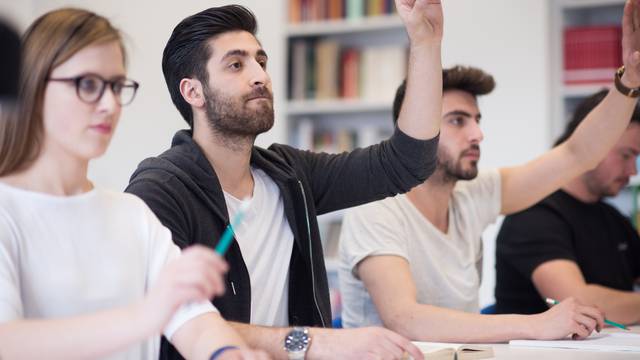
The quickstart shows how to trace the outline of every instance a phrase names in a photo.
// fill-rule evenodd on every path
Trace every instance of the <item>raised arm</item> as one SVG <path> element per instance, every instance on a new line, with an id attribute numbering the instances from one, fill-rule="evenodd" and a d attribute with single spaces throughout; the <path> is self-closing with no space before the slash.
<path id="1" fill-rule="evenodd" d="M 443 27 L 443 14 L 440 0 L 395 0 L 397 10 L 405 25 L 410 41 L 406 94 L 398 120 L 398 127 L 407 134 L 418 139 L 430 139 L 439 134 L 442 104 L 442 79 L 441 46 Z"/>
<path id="2" fill-rule="evenodd" d="M 500 169 L 502 180 L 502 214 L 508 214 L 516 212 L 532 205 L 580 174 L 597 166 L 622 135 L 628 125 L 638 99 L 628 97 L 613 88 L 602 102 L 590 112 L 567 141 L 535 159 L 522 165 Z M 628 0 L 625 5 L 622 24 L 623 32 L 622 46 L 625 71 L 621 79 L 623 84 L 630 88 L 640 87 L 640 2 L 636 0 Z"/>

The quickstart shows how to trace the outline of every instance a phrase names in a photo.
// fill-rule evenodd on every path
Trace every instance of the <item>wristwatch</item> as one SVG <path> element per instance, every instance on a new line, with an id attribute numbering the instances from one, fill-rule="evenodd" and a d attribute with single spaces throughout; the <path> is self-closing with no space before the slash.
<path id="1" fill-rule="evenodd" d="M 286 336 L 284 342 L 284 348 L 288 355 L 288 359 L 293 360 L 303 360 L 309 347 L 311 339 L 308 327 L 294 327 Z"/>
<path id="2" fill-rule="evenodd" d="M 621 78 L 624 73 L 625 69 L 624 64 L 616 71 L 614 83 L 617 90 L 624 95 L 632 98 L 636 98 L 640 96 L 640 87 L 632 88 L 627 87 L 622 83 Z"/>

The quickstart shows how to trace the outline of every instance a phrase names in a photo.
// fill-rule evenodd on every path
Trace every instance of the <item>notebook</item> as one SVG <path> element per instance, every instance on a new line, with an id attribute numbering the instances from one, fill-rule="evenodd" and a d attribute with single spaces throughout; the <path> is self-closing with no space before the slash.
<path id="1" fill-rule="evenodd" d="M 616 332 L 614 333 L 595 333 L 583 340 L 559 340 L 549 341 L 527 340 L 513 340 L 509 342 L 509 346 L 527 347 L 556 348 L 560 348 L 584 350 L 617 351 L 640 352 L 640 334 L 636 333 Z"/>
<path id="2" fill-rule="evenodd" d="M 493 358 L 494 356 L 493 348 L 489 346 L 479 345 L 474 345 L 450 343 L 420 342 L 414 341 L 413 344 L 417 346 L 423 353 L 425 360 L 471 360 Z M 413 359 L 410 356 L 409 359 Z"/>

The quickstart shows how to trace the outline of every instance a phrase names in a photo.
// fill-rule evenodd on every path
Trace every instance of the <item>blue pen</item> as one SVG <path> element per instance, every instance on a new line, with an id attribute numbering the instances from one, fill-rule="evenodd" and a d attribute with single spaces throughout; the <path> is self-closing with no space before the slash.
<path id="1" fill-rule="evenodd" d="M 215 249 L 215 250 L 220 256 L 224 256 L 230 245 L 234 236 L 234 232 L 233 228 L 238 227 L 250 205 L 251 201 L 246 197 L 242 202 L 238 210 L 234 216 L 230 224 L 226 228 L 221 237 Z"/>

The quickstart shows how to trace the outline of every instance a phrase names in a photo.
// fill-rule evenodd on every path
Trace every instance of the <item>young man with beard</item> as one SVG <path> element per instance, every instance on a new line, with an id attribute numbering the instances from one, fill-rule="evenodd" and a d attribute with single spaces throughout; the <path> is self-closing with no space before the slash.
<path id="1" fill-rule="evenodd" d="M 530 206 L 579 174 L 596 166 L 625 131 L 637 100 L 614 88 L 587 117 L 566 142 L 534 160 L 522 165 L 478 173 L 477 165 L 483 136 L 479 123 L 481 116 L 475 97 L 491 92 L 494 87 L 493 78 L 477 68 L 455 67 L 444 71 L 442 120 L 437 169 L 429 179 L 406 194 L 369 204 L 347 211 L 340 241 L 340 281 L 343 304 L 343 324 L 347 327 L 381 324 L 413 340 L 457 342 L 499 342 L 517 338 L 553 339 L 573 334 L 577 338 L 583 338 L 603 325 L 601 311 L 569 299 L 541 314 L 533 315 L 478 315 L 478 293 L 481 264 L 481 235 L 484 229 L 501 214 L 513 213 Z M 639 11 L 627 2 L 623 22 L 623 53 L 626 70 L 619 81 L 628 88 L 640 87 L 640 30 L 634 29 L 632 11 Z M 406 98 L 404 83 L 398 90 L 394 107 L 394 116 Z"/>
<path id="2" fill-rule="evenodd" d="M 268 56 L 256 38 L 256 23 L 252 13 L 245 8 L 235 5 L 211 8 L 189 17 L 176 26 L 165 48 L 163 59 L 163 72 L 174 103 L 192 129 L 176 133 L 171 148 L 159 156 L 143 161 L 132 177 L 127 191 L 139 195 L 173 233 L 173 239 L 181 248 L 198 243 L 214 247 L 244 198 L 251 197 L 251 206 L 242 223 L 235 230 L 235 239 L 226 256 L 229 267 L 226 294 L 212 302 L 252 347 L 265 349 L 276 358 L 339 359 L 366 357 L 400 359 L 405 351 L 422 360 L 422 353 L 406 339 L 386 329 L 378 327 L 347 330 L 322 329 L 331 325 L 328 287 L 316 215 L 377 200 L 407 191 L 424 181 L 435 168 L 442 96 L 440 51 L 442 32 L 442 8 L 437 0 L 397 0 L 396 4 L 410 39 L 407 98 L 399 116 L 397 129 L 390 139 L 374 146 L 339 155 L 316 154 L 277 144 L 265 149 L 254 146 L 255 136 L 270 129 L 273 123 L 271 81 L 266 70 Z M 180 355 L 164 341 L 163 358 L 176 358 Z"/>
<path id="3" fill-rule="evenodd" d="M 546 306 L 544 302 L 545 297 L 561 299 L 571 296 L 586 304 L 594 304 L 604 311 L 609 319 L 624 324 L 640 323 L 640 293 L 633 292 L 634 286 L 640 279 L 640 237 L 627 218 L 614 208 L 603 201 L 605 197 L 617 195 L 629 181 L 630 176 L 637 174 L 636 160 L 640 152 L 640 108 L 636 108 L 630 124 L 618 142 L 596 168 L 572 180 L 557 191 L 529 209 L 506 217 L 497 239 L 496 250 L 496 312 L 505 312 L 531 314 L 543 311 Z M 572 120 L 556 144 L 562 143 L 571 135 L 587 113 L 601 102 L 607 91 L 601 91 L 584 101 L 577 109 Z"/>

